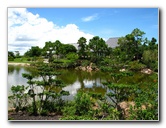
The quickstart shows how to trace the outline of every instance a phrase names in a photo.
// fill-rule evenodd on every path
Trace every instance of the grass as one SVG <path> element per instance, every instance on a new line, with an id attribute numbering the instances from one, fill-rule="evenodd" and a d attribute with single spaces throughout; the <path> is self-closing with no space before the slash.
<path id="1" fill-rule="evenodd" d="M 32 62 L 27 60 L 30 59 L 26 57 L 22 57 L 20 58 L 16 58 L 12 61 L 8 61 L 8 62 L 13 63 L 30 63 Z"/>

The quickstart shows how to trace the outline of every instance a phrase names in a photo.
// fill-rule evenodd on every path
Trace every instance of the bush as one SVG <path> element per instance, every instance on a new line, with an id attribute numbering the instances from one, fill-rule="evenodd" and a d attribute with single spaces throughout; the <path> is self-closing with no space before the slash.
<path id="1" fill-rule="evenodd" d="M 69 103 L 65 106 L 64 107 L 62 110 L 63 114 L 63 116 L 67 117 L 68 116 L 74 116 L 76 112 L 76 111 L 75 107 L 74 102 L 71 102 Z"/>
<path id="2" fill-rule="evenodd" d="M 8 57 L 8 61 L 14 61 L 14 57 Z"/>
<path id="3" fill-rule="evenodd" d="M 130 70 L 139 71 L 147 66 L 141 63 L 138 62 L 140 61 L 132 61 L 130 62 L 129 62 L 128 66 Z"/>
<path id="4" fill-rule="evenodd" d="M 40 114 L 43 116 L 47 116 L 49 112 L 48 110 L 43 109 Z"/>
<path id="5" fill-rule="evenodd" d="M 66 55 L 66 58 L 70 60 L 77 60 L 79 58 L 77 54 L 75 53 L 70 53 Z"/>
<path id="6" fill-rule="evenodd" d="M 86 60 L 82 60 L 81 65 L 82 66 L 89 66 L 90 65 L 90 61 Z"/>
<path id="7" fill-rule="evenodd" d="M 88 113 L 88 112 L 91 108 L 92 103 L 90 99 L 90 95 L 86 94 L 88 93 L 82 92 L 78 92 L 75 98 L 75 102 L 76 112 L 77 115 L 83 115 Z"/>
<path id="8" fill-rule="evenodd" d="M 151 62 L 150 67 L 153 71 L 158 72 L 158 61 L 156 61 L 152 63 Z"/>
<path id="9" fill-rule="evenodd" d="M 102 66 L 101 65 L 100 70 L 106 72 L 111 72 L 115 70 L 116 69 L 114 69 L 111 67 Z"/>

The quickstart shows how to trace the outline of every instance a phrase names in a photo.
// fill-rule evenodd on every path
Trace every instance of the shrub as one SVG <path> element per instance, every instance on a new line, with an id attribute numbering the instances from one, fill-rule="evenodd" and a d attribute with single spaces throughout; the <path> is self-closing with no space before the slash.
<path id="1" fill-rule="evenodd" d="M 16 85 L 18 86 L 13 86 L 11 87 L 12 95 L 10 96 L 8 96 L 9 102 L 11 102 L 12 103 L 14 108 L 16 108 L 16 111 L 18 111 L 24 108 L 28 103 L 28 99 L 29 99 L 28 95 L 24 93 L 27 88 L 28 87 L 26 87 L 23 85 Z"/>
<path id="2" fill-rule="evenodd" d="M 146 67 L 147 66 L 141 63 L 138 62 L 140 61 L 132 61 L 130 62 L 129 62 L 128 66 L 130 70 L 138 71 Z"/>
<path id="3" fill-rule="evenodd" d="M 78 55 L 75 53 L 70 53 L 66 55 L 66 58 L 70 60 L 77 60 L 78 59 Z"/>
<path id="4" fill-rule="evenodd" d="M 91 103 L 90 97 L 87 93 L 83 92 L 78 92 L 75 98 L 75 104 L 76 110 L 76 114 L 81 115 L 87 114 L 90 109 L 91 109 L 92 101 Z"/>

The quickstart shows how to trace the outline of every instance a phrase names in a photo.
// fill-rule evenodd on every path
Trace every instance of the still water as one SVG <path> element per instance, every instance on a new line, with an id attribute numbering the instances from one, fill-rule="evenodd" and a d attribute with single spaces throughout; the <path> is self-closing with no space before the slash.
<path id="1" fill-rule="evenodd" d="M 102 94 L 103 96 L 108 92 L 107 87 L 102 84 L 103 82 L 108 81 L 114 82 L 112 77 L 111 77 L 110 73 L 108 73 L 97 71 L 91 72 L 72 70 L 64 69 L 62 70 L 57 70 L 62 73 L 60 74 L 62 75 L 56 76 L 60 79 L 66 84 L 66 87 L 62 88 L 64 89 L 62 90 L 69 91 L 70 95 L 62 98 L 69 100 L 72 100 L 77 93 L 77 92 L 81 90 L 85 92 L 93 92 Z M 33 68 L 29 67 L 25 67 L 9 65 L 8 68 L 8 95 L 12 94 L 11 93 L 10 89 L 12 85 L 23 85 L 27 86 L 27 79 L 26 79 L 22 77 L 22 73 L 29 73 L 34 74 L 36 73 Z M 121 78 L 118 82 L 118 83 L 131 84 L 139 83 L 143 83 L 142 86 L 145 83 L 153 81 L 153 79 L 148 75 L 140 73 L 135 73 L 133 76 Z M 39 79 L 41 78 L 37 78 L 35 79 Z M 40 91 L 40 90 L 41 89 L 37 90 Z"/>
<path id="2" fill-rule="evenodd" d="M 64 69 L 66 70 L 58 70 L 58 72 L 61 72 L 61 75 L 56 76 L 63 81 L 65 83 L 66 87 L 62 88 L 64 89 L 62 90 L 69 91 L 70 95 L 65 98 L 67 98 L 71 100 L 76 95 L 77 91 L 82 90 L 82 91 L 91 92 L 100 93 L 104 96 L 107 90 L 107 88 L 101 83 L 104 82 L 108 79 L 108 74 L 100 72 L 87 72 L 74 70 L 70 70 Z M 12 86 L 13 85 L 23 85 L 27 86 L 27 79 L 26 79 L 22 77 L 22 73 L 35 73 L 35 72 L 32 68 L 20 66 L 16 66 L 10 65 L 8 67 L 8 95 L 12 94 L 11 93 L 10 89 Z M 35 79 L 39 79 L 41 78 L 37 78 Z"/>

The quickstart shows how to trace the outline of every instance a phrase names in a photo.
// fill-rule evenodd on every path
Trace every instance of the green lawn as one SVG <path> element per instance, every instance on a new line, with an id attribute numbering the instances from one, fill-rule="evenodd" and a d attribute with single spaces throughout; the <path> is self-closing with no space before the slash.
<path id="1" fill-rule="evenodd" d="M 29 59 L 25 57 L 20 57 L 22 58 L 16 58 L 12 61 L 8 61 L 8 62 L 13 63 L 30 63 L 32 62 L 27 60 Z"/>

